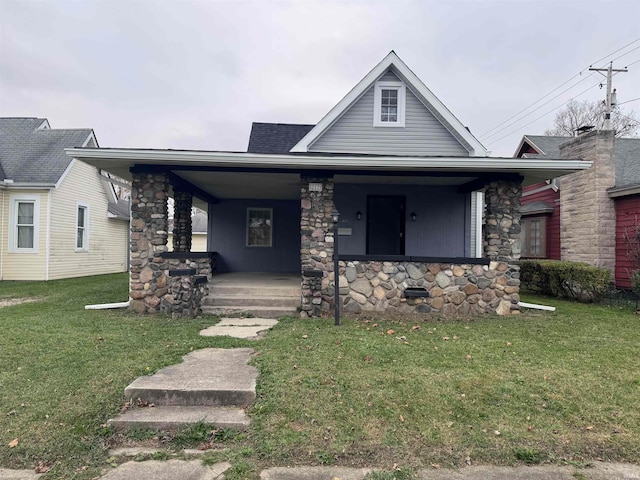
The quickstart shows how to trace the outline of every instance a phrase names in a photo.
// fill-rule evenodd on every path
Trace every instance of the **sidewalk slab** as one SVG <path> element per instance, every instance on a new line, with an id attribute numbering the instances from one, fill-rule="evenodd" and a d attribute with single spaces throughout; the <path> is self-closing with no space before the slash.
<path id="1" fill-rule="evenodd" d="M 249 426 L 250 420 L 243 409 L 230 407 L 192 406 L 158 406 L 151 408 L 134 408 L 126 411 L 106 423 L 117 429 L 148 428 L 158 430 L 174 431 L 199 422 L 214 425 L 219 428 L 230 428 L 240 430 L 246 430 Z"/>
<path id="2" fill-rule="evenodd" d="M 35 480 L 41 477 L 43 474 L 37 474 L 32 470 L 20 470 L 6 469 L 0 468 L 0 480 Z"/>
<path id="3" fill-rule="evenodd" d="M 106 480 L 173 480 L 177 479 L 184 480 L 222 480 L 224 472 L 232 466 L 227 462 L 223 462 L 210 466 L 206 466 L 202 464 L 201 460 L 184 461 L 180 460 L 158 461 L 150 460 L 149 461 L 137 462 L 133 461 L 125 463 L 110 471 L 105 475 L 99 478 Z"/>
<path id="4" fill-rule="evenodd" d="M 262 471 L 260 474 L 260 480 L 331 480 L 335 478 L 342 480 L 364 480 L 365 476 L 374 469 L 366 468 L 328 467 L 274 467 Z"/>
<path id="5" fill-rule="evenodd" d="M 246 407 L 254 401 L 257 375 L 257 368 L 247 365 L 255 351 L 247 348 L 225 349 L 208 348 L 194 351 L 183 357 L 183 363 L 165 367 L 152 375 L 140 377 L 130 384 L 125 390 L 125 397 L 135 403 L 138 399 L 159 406 L 229 406 Z"/>
<path id="6" fill-rule="evenodd" d="M 640 466 L 630 464 L 595 462 L 591 467 L 583 468 L 564 466 L 529 466 L 511 467 L 477 466 L 466 467 L 456 470 L 442 469 L 422 470 L 416 475 L 417 480 L 574 480 L 579 477 L 588 480 L 640 480 Z"/>

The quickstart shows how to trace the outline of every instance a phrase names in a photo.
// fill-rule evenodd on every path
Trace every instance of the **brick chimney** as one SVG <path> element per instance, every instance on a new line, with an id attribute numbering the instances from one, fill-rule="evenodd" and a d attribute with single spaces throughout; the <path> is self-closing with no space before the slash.
<path id="1" fill-rule="evenodd" d="M 561 260 L 585 262 L 595 266 L 609 268 L 613 273 L 615 266 L 615 209 L 613 200 L 608 197 L 606 190 L 615 184 L 614 144 L 615 139 L 613 131 L 589 131 L 569 140 L 560 146 L 561 159 L 580 159 L 594 162 L 591 168 L 562 177 L 560 183 Z"/>

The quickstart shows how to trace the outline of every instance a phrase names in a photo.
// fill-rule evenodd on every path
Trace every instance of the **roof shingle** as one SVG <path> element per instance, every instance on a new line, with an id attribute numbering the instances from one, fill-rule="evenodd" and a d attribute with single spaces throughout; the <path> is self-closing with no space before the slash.
<path id="1" fill-rule="evenodd" d="M 265 123 L 253 122 L 247 152 L 250 153 L 275 154 L 286 154 L 316 125 L 300 124 Z"/>
<path id="2" fill-rule="evenodd" d="M 3 179 L 12 180 L 16 183 L 27 183 L 54 184 L 59 180 L 71 161 L 70 157 L 65 154 L 64 148 L 77 147 L 82 147 L 92 133 L 92 129 L 37 129 L 47 119 L 31 117 L 32 118 L 0 118 L 0 173 Z"/>

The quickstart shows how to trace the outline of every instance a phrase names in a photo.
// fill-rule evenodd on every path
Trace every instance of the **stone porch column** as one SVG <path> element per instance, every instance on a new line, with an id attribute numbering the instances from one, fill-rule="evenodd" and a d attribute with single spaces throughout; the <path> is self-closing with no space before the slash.
<path id="1" fill-rule="evenodd" d="M 192 228 L 191 213 L 193 202 L 193 197 L 191 193 L 174 187 L 174 212 L 173 235 L 173 251 L 178 252 L 190 252 L 192 245 Z"/>
<path id="2" fill-rule="evenodd" d="M 160 311 L 161 298 L 168 292 L 166 271 L 169 266 L 163 256 L 167 249 L 168 228 L 167 205 L 167 192 L 169 187 L 166 174 L 162 173 L 132 173 L 130 243 L 131 260 L 130 277 L 130 309 L 140 313 L 155 313 Z"/>
<path id="3" fill-rule="evenodd" d="M 519 263 L 521 247 L 520 238 L 521 226 L 520 203 L 522 192 L 522 179 L 513 181 L 500 180 L 492 182 L 486 186 L 485 192 L 486 214 L 484 229 L 484 249 L 485 257 L 491 260 L 488 266 L 484 267 L 482 272 L 488 283 L 487 287 L 492 291 L 484 293 L 482 299 L 488 305 L 489 311 L 494 311 L 500 315 L 507 315 L 511 313 L 519 313 L 520 309 L 519 305 L 520 269 Z"/>
<path id="4" fill-rule="evenodd" d="M 329 312 L 333 303 L 333 289 L 330 285 L 334 278 L 333 265 L 334 244 L 333 229 L 331 214 L 334 208 L 334 187 L 333 178 L 301 176 L 301 245 L 302 287 L 302 307 L 301 314 L 302 318 L 313 317 L 318 317 L 324 312 Z"/>
<path id="5" fill-rule="evenodd" d="M 484 256 L 494 261 L 502 261 L 507 262 L 520 259 L 520 243 L 520 201 L 522 193 L 522 186 L 521 181 L 505 181 L 501 180 L 489 183 L 485 189 L 486 215 L 484 229 Z"/>

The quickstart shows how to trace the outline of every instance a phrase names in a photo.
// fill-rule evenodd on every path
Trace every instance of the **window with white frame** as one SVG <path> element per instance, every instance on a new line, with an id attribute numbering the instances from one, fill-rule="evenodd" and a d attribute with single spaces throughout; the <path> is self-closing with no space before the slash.
<path id="1" fill-rule="evenodd" d="M 247 208 L 247 226 L 246 245 L 249 247 L 272 247 L 273 231 L 273 210 L 270 208 Z"/>
<path id="2" fill-rule="evenodd" d="M 38 253 L 39 225 L 39 210 L 40 201 L 39 196 L 31 195 L 10 197 L 10 217 L 11 231 L 9 239 L 9 251 L 15 253 Z"/>
<path id="3" fill-rule="evenodd" d="M 405 86 L 402 82 L 386 81 L 381 81 L 375 83 L 374 98 L 374 117 L 373 122 L 374 126 L 404 127 L 405 123 Z"/>
<path id="4" fill-rule="evenodd" d="M 77 203 L 76 230 L 76 243 L 75 247 L 76 251 L 88 251 L 88 246 L 89 208 L 87 204 Z"/>

